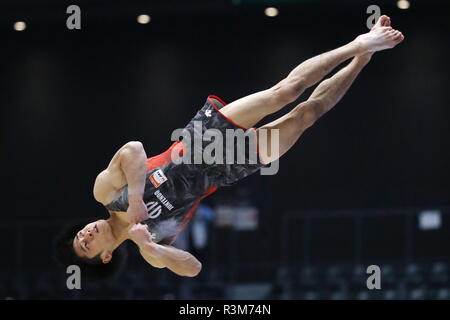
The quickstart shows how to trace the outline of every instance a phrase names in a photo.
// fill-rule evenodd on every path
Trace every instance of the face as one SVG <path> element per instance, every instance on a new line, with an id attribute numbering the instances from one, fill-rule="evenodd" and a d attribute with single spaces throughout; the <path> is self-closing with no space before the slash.
<path id="1" fill-rule="evenodd" d="M 112 247 L 114 240 L 111 227 L 106 220 L 98 220 L 88 224 L 82 229 L 78 231 L 73 241 L 73 246 L 76 254 L 81 257 L 90 259 L 95 257 L 100 254 L 100 257 L 104 263 L 109 262 L 112 256 Z"/>

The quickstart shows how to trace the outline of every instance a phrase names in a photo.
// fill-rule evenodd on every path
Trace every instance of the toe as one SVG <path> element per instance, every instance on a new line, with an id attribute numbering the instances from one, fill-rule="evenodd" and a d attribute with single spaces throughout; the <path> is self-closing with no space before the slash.
<path id="1" fill-rule="evenodd" d="M 397 39 L 401 36 L 400 32 L 394 32 L 391 36 L 395 39 Z"/>
<path id="2" fill-rule="evenodd" d="M 386 18 L 388 17 L 384 15 L 383 15 L 379 17 L 378 20 L 374 26 L 374 28 L 376 28 L 384 26 Z"/>
<path id="3" fill-rule="evenodd" d="M 391 21 L 390 17 L 386 16 L 387 18 L 386 22 L 386 26 L 390 26 L 391 25 Z"/>
<path id="4" fill-rule="evenodd" d="M 380 21 L 380 25 L 383 26 L 390 26 L 390 18 L 388 16 L 384 15 L 382 15 L 379 20 Z"/>
<path id="5" fill-rule="evenodd" d="M 390 37 L 391 36 L 395 34 L 395 30 L 387 30 L 386 29 L 385 34 Z"/>
<path id="6" fill-rule="evenodd" d="M 395 40 L 402 40 L 404 38 L 402 34 L 403 33 L 398 32 L 395 36 Z"/>

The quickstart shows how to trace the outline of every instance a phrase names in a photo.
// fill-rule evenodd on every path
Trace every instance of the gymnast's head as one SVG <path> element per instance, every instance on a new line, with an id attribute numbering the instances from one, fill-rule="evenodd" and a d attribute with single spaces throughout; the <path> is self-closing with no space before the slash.
<path id="1" fill-rule="evenodd" d="M 57 236 L 55 240 L 55 259 L 66 268 L 71 265 L 76 265 L 80 267 L 82 278 L 90 281 L 101 282 L 111 280 L 122 270 L 126 260 L 126 249 L 122 246 L 116 247 L 117 245 L 110 225 L 107 220 L 99 220 L 89 223 L 72 223 L 64 228 Z"/>

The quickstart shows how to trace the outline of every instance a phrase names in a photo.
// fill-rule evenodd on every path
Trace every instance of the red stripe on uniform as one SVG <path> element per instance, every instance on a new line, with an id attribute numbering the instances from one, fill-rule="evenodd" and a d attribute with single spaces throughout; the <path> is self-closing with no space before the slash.
<path id="1" fill-rule="evenodd" d="M 208 98 L 208 100 L 219 114 L 223 117 L 228 121 L 234 125 L 244 130 L 246 130 L 248 129 L 237 124 L 231 119 L 224 115 L 220 110 L 213 102 L 211 99 L 212 98 L 213 98 L 221 102 L 225 107 L 226 103 L 218 97 L 214 95 L 209 95 Z"/>
<path id="2" fill-rule="evenodd" d="M 147 171 L 150 171 L 156 168 L 158 168 L 164 165 L 173 161 L 171 154 L 173 153 L 177 155 L 182 157 L 183 153 L 186 149 L 182 142 L 180 141 L 175 141 L 167 150 L 160 154 L 147 159 Z"/>

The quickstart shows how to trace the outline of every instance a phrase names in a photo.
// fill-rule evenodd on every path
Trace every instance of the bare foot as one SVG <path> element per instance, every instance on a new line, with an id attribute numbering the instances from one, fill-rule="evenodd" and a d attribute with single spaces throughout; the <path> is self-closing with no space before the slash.
<path id="1" fill-rule="evenodd" d="M 404 40 L 404 36 L 400 31 L 396 30 L 389 26 L 381 26 L 380 21 L 382 21 L 381 16 L 379 20 L 369 33 L 358 36 L 354 41 L 359 44 L 363 47 L 366 52 L 374 52 L 392 48 L 394 47 Z M 387 20 L 384 20 L 386 24 Z"/>
<path id="2" fill-rule="evenodd" d="M 386 16 L 387 15 L 384 15 L 380 16 L 377 22 L 372 28 L 371 30 L 372 30 L 376 28 L 383 27 L 387 27 L 391 26 L 391 22 L 390 17 Z"/>

